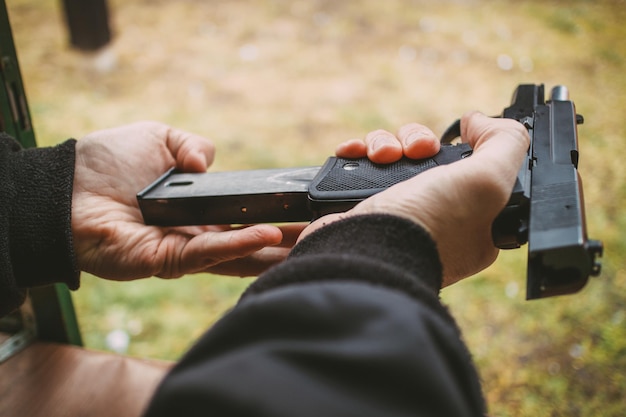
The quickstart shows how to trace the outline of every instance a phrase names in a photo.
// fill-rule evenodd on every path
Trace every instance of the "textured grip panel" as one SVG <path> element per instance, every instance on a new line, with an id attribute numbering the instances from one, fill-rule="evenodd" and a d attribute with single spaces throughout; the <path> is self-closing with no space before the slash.
<path id="1" fill-rule="evenodd" d="M 359 202 L 398 183 L 409 179 L 427 170 L 442 165 L 449 164 L 471 155 L 472 151 L 468 144 L 452 145 L 443 144 L 440 151 L 431 158 L 416 160 L 405 158 L 391 164 L 375 164 L 367 158 L 349 159 L 333 157 L 329 158 L 312 181 L 308 189 L 309 206 L 316 217 L 331 213 L 343 212 L 350 209 Z"/>
<path id="2" fill-rule="evenodd" d="M 310 184 L 309 189 L 309 197 L 311 201 L 335 204 L 333 203 L 340 201 L 355 201 L 362 200 L 400 182 L 407 180 L 429 169 L 454 162 L 471 155 L 472 151 L 468 144 L 448 145 L 443 144 L 438 153 L 431 158 L 416 160 L 410 159 L 405 157 L 395 163 L 387 164 L 375 164 L 367 158 L 349 159 L 333 157 L 329 158 Z"/>
<path id="3" fill-rule="evenodd" d="M 420 173 L 437 165 L 432 159 L 428 159 L 419 161 L 413 161 L 408 159 L 404 159 L 394 164 L 382 165 L 373 163 L 366 158 L 355 160 L 351 160 L 336 158 L 335 163 L 323 179 L 319 183 L 315 184 L 315 190 L 323 192 L 359 190 L 368 190 L 386 188 L 410 178 Z"/>

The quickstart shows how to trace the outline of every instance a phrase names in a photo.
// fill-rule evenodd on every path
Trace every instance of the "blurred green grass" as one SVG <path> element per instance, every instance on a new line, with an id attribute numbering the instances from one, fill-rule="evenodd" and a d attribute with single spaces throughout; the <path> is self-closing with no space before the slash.
<path id="1" fill-rule="evenodd" d="M 341 140 L 360 137 L 373 128 L 394 129 L 407 121 L 420 121 L 439 133 L 464 112 L 474 108 L 493 115 L 502 111 L 518 83 L 566 84 L 586 122 L 579 128 L 581 155 L 580 170 L 584 183 L 590 237 L 605 241 L 604 273 L 577 295 L 524 302 L 526 258 L 523 250 L 502 253 L 498 261 L 483 273 L 443 291 L 442 297 L 457 318 L 479 367 L 493 416 L 622 416 L 626 386 L 626 271 L 622 257 L 626 246 L 626 203 L 625 134 L 626 3 L 622 1 L 439 1 L 401 0 L 349 2 L 257 0 L 234 0 L 219 4 L 197 0 L 111 2 L 115 43 L 99 54 L 83 54 L 68 49 L 63 20 L 57 4 L 32 0 L 7 0 L 39 144 L 48 145 L 92 131 L 141 119 L 155 119 L 213 138 L 219 151 L 214 169 L 242 169 L 320 164 Z M 131 336 L 127 354 L 173 360 L 233 304 L 250 280 L 203 274 L 170 282 L 156 279 L 116 284 L 84 275 L 81 288 L 74 297 L 87 347 L 110 350 L 106 336 L 118 329 Z"/>

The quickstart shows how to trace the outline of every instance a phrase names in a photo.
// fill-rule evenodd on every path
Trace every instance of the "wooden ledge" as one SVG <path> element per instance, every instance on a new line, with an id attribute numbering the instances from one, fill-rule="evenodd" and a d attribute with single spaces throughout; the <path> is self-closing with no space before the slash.
<path id="1" fill-rule="evenodd" d="M 107 416 L 124 417 L 136 417 L 140 416 L 160 381 L 172 365 L 172 363 L 138 359 L 110 353 L 92 351 L 75 346 L 40 342 L 36 342 L 0 365 L 0 416 L 16 416 L 43 417 L 70 416 L 93 417 Z"/>

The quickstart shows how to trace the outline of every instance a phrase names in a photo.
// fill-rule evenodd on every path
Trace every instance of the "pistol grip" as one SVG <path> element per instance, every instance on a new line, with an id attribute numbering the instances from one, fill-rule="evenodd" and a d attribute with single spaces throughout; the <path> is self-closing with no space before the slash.
<path id="1" fill-rule="evenodd" d="M 470 155 L 472 151 L 468 144 L 460 144 L 458 145 L 444 145 L 438 154 L 431 158 L 413 160 L 406 157 L 392 164 L 377 164 L 372 162 L 367 158 L 349 159 L 334 157 L 329 158 L 309 186 L 309 203 L 316 218 L 327 214 L 346 211 L 353 207 L 359 202 L 389 187 L 413 177 L 429 169 L 457 161 Z"/>

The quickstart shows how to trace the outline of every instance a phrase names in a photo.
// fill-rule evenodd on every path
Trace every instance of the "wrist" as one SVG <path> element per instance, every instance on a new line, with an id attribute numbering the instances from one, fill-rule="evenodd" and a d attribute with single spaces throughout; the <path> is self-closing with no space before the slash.
<path id="1" fill-rule="evenodd" d="M 75 151 L 75 140 L 70 140 L 54 147 L 29 149 L 16 152 L 10 155 L 8 162 L 11 179 L 7 185 L 9 210 L 9 236 L 11 248 L 11 260 L 16 280 L 21 287 L 28 287 L 63 282 L 73 289 L 78 288 L 78 272 L 74 258 L 71 225 L 72 186 L 73 182 Z"/>

